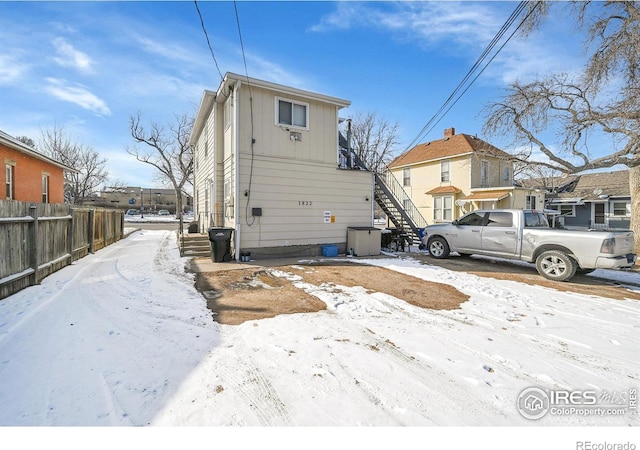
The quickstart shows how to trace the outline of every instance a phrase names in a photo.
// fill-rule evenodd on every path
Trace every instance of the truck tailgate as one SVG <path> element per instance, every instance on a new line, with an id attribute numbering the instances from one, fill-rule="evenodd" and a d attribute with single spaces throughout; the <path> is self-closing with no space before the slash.
<path id="1" fill-rule="evenodd" d="M 633 232 L 621 231 L 623 232 L 615 232 L 614 239 L 615 237 L 615 255 L 625 255 L 634 252 L 634 237 Z"/>

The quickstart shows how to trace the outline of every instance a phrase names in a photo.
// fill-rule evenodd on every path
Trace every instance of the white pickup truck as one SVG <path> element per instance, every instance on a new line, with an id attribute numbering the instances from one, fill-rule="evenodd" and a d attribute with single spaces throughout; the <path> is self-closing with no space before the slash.
<path id="1" fill-rule="evenodd" d="M 435 258 L 447 258 L 452 251 L 464 255 L 474 254 L 534 262 L 539 273 L 548 280 L 567 281 L 578 272 L 587 273 L 598 268 L 614 269 L 632 267 L 636 261 L 633 231 L 576 231 L 550 228 L 545 215 L 542 211 L 528 210 L 496 210 L 473 211 L 450 223 L 427 226 L 423 240 L 431 256 Z"/>

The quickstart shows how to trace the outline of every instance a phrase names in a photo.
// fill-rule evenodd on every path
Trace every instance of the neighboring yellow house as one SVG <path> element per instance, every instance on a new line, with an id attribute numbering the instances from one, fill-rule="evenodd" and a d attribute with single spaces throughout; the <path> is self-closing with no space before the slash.
<path id="1" fill-rule="evenodd" d="M 391 172 L 402 185 L 406 193 L 429 223 L 449 222 L 458 218 L 467 212 L 479 209 L 514 208 L 523 208 L 540 209 L 544 207 L 544 193 L 531 189 L 520 188 L 513 185 L 513 165 L 509 154 L 474 136 L 463 134 L 456 135 L 454 127 L 445 130 L 443 139 L 425 143 L 416 146 L 393 160 L 388 167 Z"/>

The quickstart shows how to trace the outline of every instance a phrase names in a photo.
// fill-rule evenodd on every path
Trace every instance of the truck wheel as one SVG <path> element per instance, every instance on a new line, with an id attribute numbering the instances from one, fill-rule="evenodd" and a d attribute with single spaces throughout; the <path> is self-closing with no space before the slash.
<path id="1" fill-rule="evenodd" d="M 567 281 L 575 275 L 577 269 L 577 265 L 576 261 L 564 252 L 557 250 L 548 250 L 539 255 L 536 261 L 536 268 L 540 275 L 550 280 L 557 281 Z"/>
<path id="2" fill-rule="evenodd" d="M 429 253 L 433 258 L 442 259 L 448 257 L 450 250 L 449 246 L 446 240 L 439 236 L 437 236 L 430 239 L 429 240 L 427 245 Z"/>

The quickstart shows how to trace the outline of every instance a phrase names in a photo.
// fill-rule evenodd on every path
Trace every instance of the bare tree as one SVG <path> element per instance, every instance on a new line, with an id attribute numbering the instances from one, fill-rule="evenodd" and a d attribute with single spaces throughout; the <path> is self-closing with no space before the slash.
<path id="1" fill-rule="evenodd" d="M 81 205 L 85 198 L 97 193 L 99 188 L 108 178 L 108 172 L 106 168 L 106 158 L 102 157 L 99 152 L 88 146 L 73 141 L 61 126 L 56 126 L 41 131 L 41 138 L 39 146 L 39 150 L 56 160 L 76 170 L 75 172 L 65 172 L 65 200 L 71 203 Z"/>
<path id="2" fill-rule="evenodd" d="M 376 172 L 383 171 L 385 167 L 390 161 L 398 143 L 397 134 L 398 124 L 391 124 L 385 119 L 378 117 L 376 113 L 370 112 L 365 114 L 359 113 L 352 119 L 351 126 L 351 148 L 365 164 L 369 170 Z"/>
<path id="3" fill-rule="evenodd" d="M 590 170 L 622 165 L 628 166 L 632 206 L 631 228 L 635 232 L 636 252 L 640 250 L 640 109 L 640 4 L 636 2 L 572 2 L 573 12 L 582 26 L 589 27 L 589 36 L 585 43 L 590 58 L 580 75 L 557 74 L 527 84 L 513 83 L 504 98 L 488 106 L 485 130 L 489 135 L 512 136 L 514 145 L 535 145 L 545 157 L 538 164 L 566 173 L 575 174 Z M 594 156 L 596 146 L 602 146 L 603 136 L 613 143 L 611 151 L 601 156 Z M 543 134 L 555 132 L 557 142 L 544 142 Z"/>
<path id="4" fill-rule="evenodd" d="M 17 136 L 16 139 L 26 145 L 35 149 L 36 148 L 36 144 L 34 140 L 27 136 Z"/>
<path id="5" fill-rule="evenodd" d="M 136 143 L 145 144 L 144 150 L 135 146 L 127 149 L 128 153 L 132 155 L 139 161 L 155 167 L 162 178 L 171 184 L 176 193 L 176 214 L 181 214 L 183 210 L 183 195 L 186 185 L 192 184 L 194 157 L 193 147 L 189 145 L 189 139 L 193 124 L 193 119 L 184 114 L 175 116 L 175 123 L 169 125 L 167 129 L 155 123 L 150 123 L 148 130 L 142 123 L 142 117 L 139 111 L 135 116 L 131 116 L 129 121 L 131 134 Z"/>

